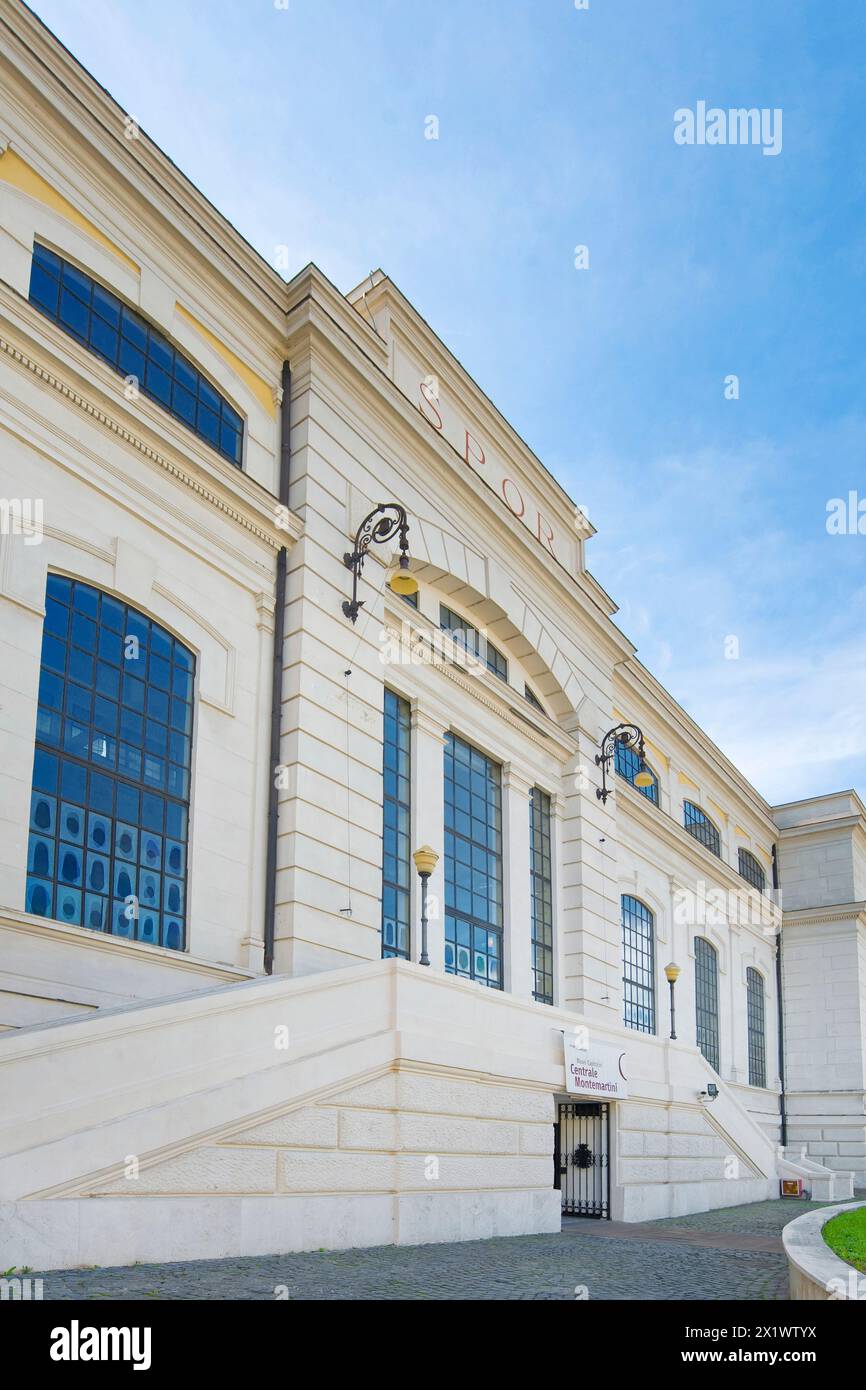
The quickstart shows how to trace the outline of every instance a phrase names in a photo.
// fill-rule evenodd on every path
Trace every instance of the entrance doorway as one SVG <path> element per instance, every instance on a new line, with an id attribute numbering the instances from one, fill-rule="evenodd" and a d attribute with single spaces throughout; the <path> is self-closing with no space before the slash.
<path id="1" fill-rule="evenodd" d="M 555 1186 L 561 1191 L 563 1215 L 610 1219 L 610 1153 L 609 1104 L 602 1102 L 568 1102 L 559 1104 L 554 1156 Z"/>

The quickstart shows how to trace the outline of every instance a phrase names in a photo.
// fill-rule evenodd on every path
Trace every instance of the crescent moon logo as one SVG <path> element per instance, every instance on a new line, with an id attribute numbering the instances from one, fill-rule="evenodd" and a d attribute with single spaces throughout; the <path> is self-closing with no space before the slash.
<path id="1" fill-rule="evenodd" d="M 619 1071 L 621 1076 L 623 1080 L 627 1080 L 626 1074 L 623 1070 L 623 1060 L 626 1055 L 624 1051 L 620 1056 L 618 1062 Z"/>

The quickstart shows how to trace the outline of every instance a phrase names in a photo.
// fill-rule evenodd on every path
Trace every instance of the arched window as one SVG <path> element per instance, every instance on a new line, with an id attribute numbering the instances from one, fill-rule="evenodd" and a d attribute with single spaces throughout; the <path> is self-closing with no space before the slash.
<path id="1" fill-rule="evenodd" d="M 766 880 L 762 866 L 754 855 L 743 847 L 738 849 L 738 867 L 740 876 L 755 887 L 759 892 L 764 893 Z"/>
<path id="2" fill-rule="evenodd" d="M 173 949 L 183 949 L 185 941 L 188 816 L 195 663 L 193 654 L 161 626 L 119 600 L 84 583 L 52 574 L 48 577 L 42 649 L 27 868 L 26 910 L 35 914 Z"/>
<path id="3" fill-rule="evenodd" d="M 684 825 L 686 830 L 696 839 L 718 857 L 721 857 L 721 844 L 719 830 L 701 808 L 689 801 L 684 801 Z"/>
<path id="4" fill-rule="evenodd" d="M 640 761 L 637 753 L 618 738 L 615 743 L 614 760 L 615 772 L 633 785 L 637 774 L 640 769 Z M 655 805 L 659 805 L 659 793 L 658 780 L 655 773 L 646 765 L 646 770 L 652 777 L 652 783 L 645 787 L 635 788 Z"/>
<path id="5" fill-rule="evenodd" d="M 634 897 L 623 895 L 621 899 L 621 914 L 623 961 L 623 997 L 624 1023 L 628 1027 L 651 1034 L 655 1033 L 654 930 L 654 916 L 646 905 Z"/>
<path id="6" fill-rule="evenodd" d="M 242 466 L 243 423 L 241 417 L 195 366 L 156 329 L 92 277 L 38 243 L 33 248 L 29 299 L 44 313 L 124 377 L 135 377 L 141 392 L 156 402 L 236 466 Z"/>
<path id="7" fill-rule="evenodd" d="M 705 1058 L 716 1071 L 720 1071 L 718 992 L 718 959 L 716 949 L 703 937 L 694 937 L 695 957 L 696 1042 Z"/>
<path id="8" fill-rule="evenodd" d="M 750 966 L 746 971 L 747 994 L 749 1085 L 761 1087 L 766 1087 L 766 1063 L 764 981 L 760 972 Z"/>

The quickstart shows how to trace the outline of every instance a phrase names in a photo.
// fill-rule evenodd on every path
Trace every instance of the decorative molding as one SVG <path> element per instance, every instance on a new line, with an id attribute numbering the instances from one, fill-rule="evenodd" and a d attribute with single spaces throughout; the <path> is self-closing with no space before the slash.
<path id="1" fill-rule="evenodd" d="M 164 456 L 116 421 L 5 338 L 0 337 L 0 350 L 95 420 L 101 425 L 186 486 L 222 513 L 277 551 L 285 544 L 285 535 L 279 538 L 253 521 L 238 508 L 231 505 L 190 473 Z M 301 527 L 299 522 L 296 534 L 300 534 Z"/>
<path id="2" fill-rule="evenodd" d="M 224 650 L 226 658 L 225 666 L 224 699 L 220 701 L 199 688 L 199 699 L 204 703 L 230 716 L 234 716 L 235 690 L 236 648 L 206 619 L 195 609 L 188 605 L 174 593 L 155 581 L 152 586 L 152 592 L 171 604 L 182 612 L 213 639 L 215 643 Z"/>

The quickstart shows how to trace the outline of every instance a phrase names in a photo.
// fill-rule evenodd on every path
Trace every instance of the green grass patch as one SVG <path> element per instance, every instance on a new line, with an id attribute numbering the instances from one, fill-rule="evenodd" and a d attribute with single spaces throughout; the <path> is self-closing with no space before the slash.
<path id="1" fill-rule="evenodd" d="M 843 1260 L 862 1272 L 866 1272 L 866 1207 L 861 1207 L 855 1210 L 841 1213 L 827 1222 L 823 1228 L 823 1237 L 826 1244 Z"/>

